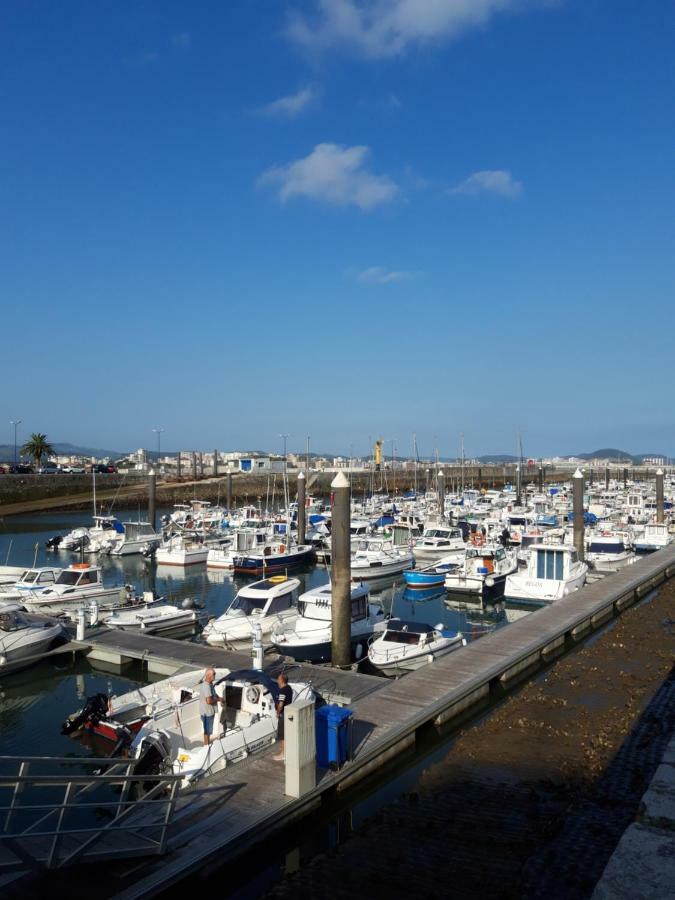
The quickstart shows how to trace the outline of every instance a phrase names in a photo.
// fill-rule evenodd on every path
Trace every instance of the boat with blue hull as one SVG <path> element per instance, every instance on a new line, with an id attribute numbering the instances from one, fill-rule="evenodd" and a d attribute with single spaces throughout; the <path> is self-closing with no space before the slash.
<path id="1" fill-rule="evenodd" d="M 314 561 L 315 553 L 314 547 L 310 545 L 299 545 L 288 548 L 283 544 L 272 547 L 266 547 L 261 550 L 234 557 L 234 573 L 245 575 L 258 576 L 265 576 L 281 573 L 310 564 Z"/>
<path id="2" fill-rule="evenodd" d="M 407 588 L 422 590 L 444 585 L 446 571 L 437 571 L 433 570 L 407 570 L 403 572 L 403 577 Z"/>

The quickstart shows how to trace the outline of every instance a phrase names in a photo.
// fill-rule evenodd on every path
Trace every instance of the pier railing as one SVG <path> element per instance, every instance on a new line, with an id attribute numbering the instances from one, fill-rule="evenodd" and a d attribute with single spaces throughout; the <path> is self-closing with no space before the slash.
<path id="1" fill-rule="evenodd" d="M 0 757 L 0 872 L 61 868 L 75 863 L 104 859 L 162 854 L 166 847 L 167 831 L 174 811 L 177 789 L 183 776 L 173 774 L 151 775 L 135 774 L 136 760 L 69 757 Z"/>

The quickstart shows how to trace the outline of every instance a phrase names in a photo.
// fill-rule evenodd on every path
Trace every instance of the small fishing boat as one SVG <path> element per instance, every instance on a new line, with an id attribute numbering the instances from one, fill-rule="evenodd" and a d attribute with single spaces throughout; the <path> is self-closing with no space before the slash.
<path id="1" fill-rule="evenodd" d="M 572 547 L 559 544 L 539 544 L 532 546 L 527 570 L 514 572 L 507 576 L 505 587 L 505 595 L 507 599 L 530 601 L 553 602 L 582 587 L 585 583 L 588 572 L 588 566 L 578 558 L 577 551 Z"/>
<path id="2" fill-rule="evenodd" d="M 278 652 L 290 656 L 299 661 L 326 662 L 331 659 L 332 623 L 332 587 L 328 584 L 313 589 L 301 595 L 298 602 L 298 617 L 293 623 L 280 625 L 272 631 L 271 640 Z M 364 585 L 351 588 L 351 657 L 357 661 L 366 655 L 368 638 L 384 627 L 385 619 L 382 607 L 369 603 L 369 591 Z"/>
<path id="3" fill-rule="evenodd" d="M 183 777 L 181 787 L 185 788 L 202 778 L 216 773 L 272 746 L 276 742 L 278 719 L 275 703 L 279 690 L 276 682 L 263 672 L 255 670 L 241 670 L 214 681 L 216 695 L 226 702 L 218 705 L 211 742 L 206 746 L 203 742 L 203 727 L 200 715 L 199 689 L 183 689 L 179 702 L 163 712 L 157 712 L 142 725 L 133 739 L 130 752 L 137 759 L 136 774 L 152 774 L 168 770 Z M 294 701 L 300 698 L 312 698 L 314 694 L 310 685 L 303 683 L 290 683 Z"/>
<path id="4" fill-rule="evenodd" d="M 139 609 L 117 609 L 103 619 L 103 624 L 110 628 L 128 631 L 138 631 L 150 634 L 176 629 L 195 624 L 197 620 L 197 611 L 193 608 L 183 608 L 168 604 L 162 601 L 158 601 Z"/>
<path id="5" fill-rule="evenodd" d="M 224 614 L 208 623 L 202 632 L 202 636 L 210 645 L 235 649 L 246 649 L 250 648 L 255 626 L 260 626 L 262 638 L 269 638 L 273 629 L 298 617 L 297 603 L 300 581 L 296 578 L 289 578 L 282 575 L 271 577 L 249 584 L 239 591 Z"/>
<path id="6" fill-rule="evenodd" d="M 268 544 L 262 549 L 234 557 L 234 571 L 238 574 L 257 576 L 265 576 L 277 573 L 283 573 L 295 568 L 307 565 L 314 561 L 315 555 L 314 547 L 310 545 L 290 545 L 280 542 Z"/>
<path id="7" fill-rule="evenodd" d="M 171 536 L 168 541 L 157 548 L 155 552 L 155 560 L 158 565 L 185 567 L 206 562 L 208 556 L 209 548 L 199 541 L 188 537 L 187 535 L 180 534 Z"/>
<path id="8" fill-rule="evenodd" d="M 399 575 L 414 563 L 413 555 L 407 547 L 395 546 L 391 540 L 373 537 L 359 540 L 351 559 L 351 578 L 353 582 L 360 582 L 372 579 L 379 579 Z"/>
<path id="9" fill-rule="evenodd" d="M 118 556 L 141 554 L 145 548 L 149 546 L 155 549 L 161 544 L 161 537 L 149 522 L 123 522 L 124 532 L 121 539 L 110 550 L 111 555 Z"/>
<path id="10" fill-rule="evenodd" d="M 445 578 L 445 571 L 437 571 L 437 567 L 433 565 L 424 569 L 416 570 L 404 570 L 403 577 L 407 588 L 418 589 L 426 589 L 444 584 Z"/>
<path id="11" fill-rule="evenodd" d="M 64 634 L 63 624 L 52 619 L 40 616 L 30 615 L 18 610 L 6 609 L 0 610 L 0 677 L 9 674 L 36 662 L 57 642 L 63 638 Z"/>
<path id="12" fill-rule="evenodd" d="M 412 551 L 416 562 L 428 563 L 446 556 L 452 552 L 463 553 L 465 548 L 463 533 L 460 528 L 438 525 L 425 528 L 422 535 L 413 544 Z"/>
<path id="13" fill-rule="evenodd" d="M 445 630 L 442 624 L 432 626 L 419 622 L 407 621 L 391 618 L 387 623 L 383 634 L 375 639 L 370 645 L 368 651 L 368 659 L 372 666 L 386 675 L 393 676 L 418 669 L 465 645 L 466 641 L 461 633 Z"/>
<path id="14" fill-rule="evenodd" d="M 445 576 L 445 587 L 449 592 L 476 594 L 487 600 L 494 600 L 503 596 L 507 577 L 518 570 L 517 550 L 506 550 L 500 546 L 485 545 L 480 547 L 471 546 L 467 550 L 463 564 L 448 570 Z"/>
<path id="15" fill-rule="evenodd" d="M 103 585 L 101 568 L 87 563 L 75 563 L 65 569 L 61 570 L 53 584 L 33 593 L 25 602 L 30 611 L 39 612 L 47 610 L 53 610 L 60 611 L 64 609 L 71 608 L 74 603 L 80 603 L 95 600 L 98 604 L 120 597 L 121 587 L 117 586 L 108 588 Z"/>
<path id="16" fill-rule="evenodd" d="M 10 584 L 0 584 L 0 602 L 11 600 L 26 600 L 44 588 L 53 585 L 61 571 L 61 567 L 39 567 L 21 571 L 20 577 L 14 582 Z"/>

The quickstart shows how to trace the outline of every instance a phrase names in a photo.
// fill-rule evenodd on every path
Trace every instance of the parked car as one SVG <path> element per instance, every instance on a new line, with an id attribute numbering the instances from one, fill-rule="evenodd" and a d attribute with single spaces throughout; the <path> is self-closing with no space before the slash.
<path id="1" fill-rule="evenodd" d="M 85 474 L 85 467 L 78 465 L 66 465 L 61 468 L 61 472 L 69 474 Z"/>
<path id="2" fill-rule="evenodd" d="M 47 462 L 40 467 L 38 471 L 39 474 L 55 474 L 60 471 L 60 467 L 55 463 L 51 462 Z"/>
<path id="3" fill-rule="evenodd" d="M 92 467 L 92 471 L 97 474 L 113 474 L 117 472 L 116 466 L 109 464 L 96 464 Z"/>
<path id="4" fill-rule="evenodd" d="M 10 466 L 10 473 L 15 474 L 33 474 L 34 470 L 32 466 L 24 464 L 18 464 Z"/>
<path id="5" fill-rule="evenodd" d="M 3 474 L 7 474 L 8 470 L 8 467 L 4 466 L 0 466 L 0 475 Z"/>

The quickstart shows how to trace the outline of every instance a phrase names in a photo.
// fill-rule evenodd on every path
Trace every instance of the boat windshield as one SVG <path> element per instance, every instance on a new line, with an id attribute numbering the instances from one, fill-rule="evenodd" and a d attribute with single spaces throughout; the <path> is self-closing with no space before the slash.
<path id="1" fill-rule="evenodd" d="M 591 542 L 589 552 L 593 553 L 620 554 L 625 552 L 625 546 L 620 540 L 615 542 Z"/>
<path id="2" fill-rule="evenodd" d="M 21 579 L 22 583 L 29 584 L 35 583 L 38 580 L 39 572 L 34 570 L 30 570 L 25 573 Z"/>
<path id="3" fill-rule="evenodd" d="M 264 595 L 259 598 L 253 598 L 245 596 L 237 595 L 234 599 L 228 611 L 242 611 L 244 615 L 248 616 L 255 612 L 262 612 L 267 602 L 268 598 Z"/>
<path id="4" fill-rule="evenodd" d="M 93 584 L 97 582 L 97 574 L 95 570 L 65 570 L 57 577 L 56 585 L 60 585 L 73 586 L 78 584 L 82 585 L 89 584 Z"/>
<path id="5" fill-rule="evenodd" d="M 406 631 L 387 631 L 384 636 L 384 642 L 411 645 L 417 645 L 420 641 L 420 634 Z"/>
<path id="6" fill-rule="evenodd" d="M 9 632 L 23 628 L 28 627 L 28 620 L 24 618 L 20 612 L 14 611 L 0 613 L 0 631 Z"/>

